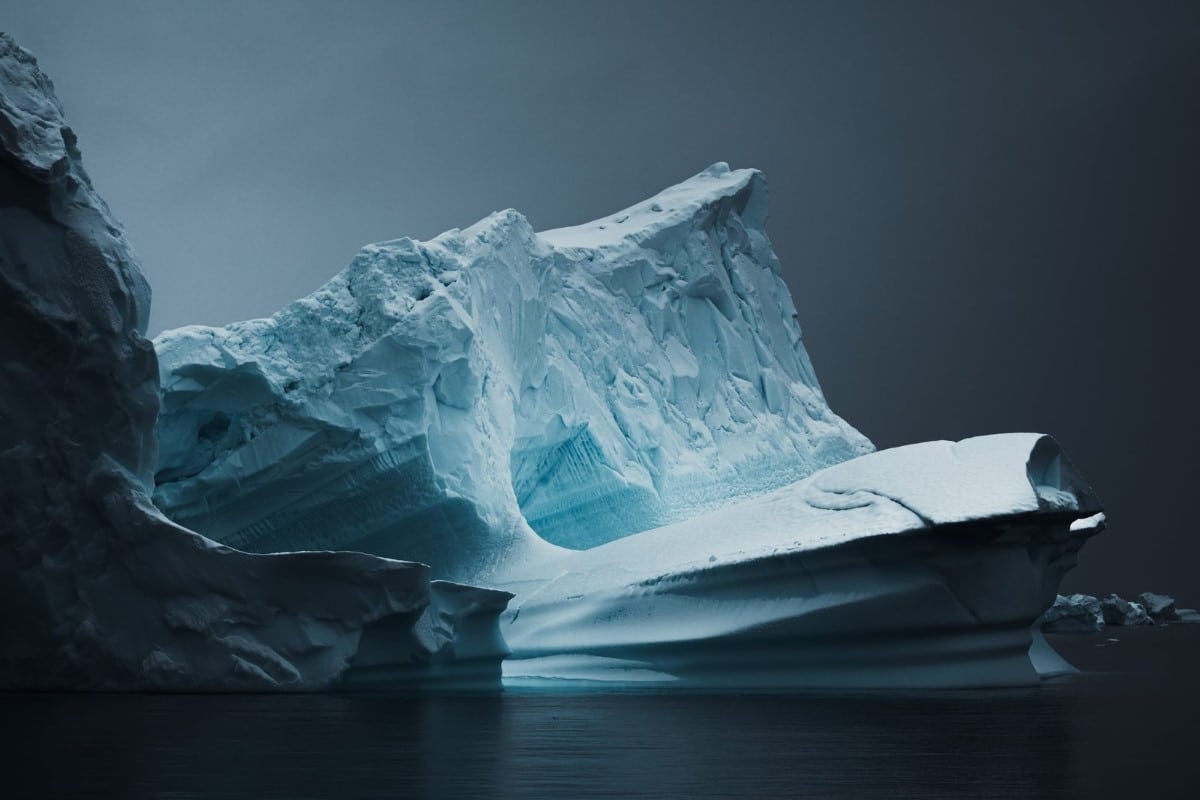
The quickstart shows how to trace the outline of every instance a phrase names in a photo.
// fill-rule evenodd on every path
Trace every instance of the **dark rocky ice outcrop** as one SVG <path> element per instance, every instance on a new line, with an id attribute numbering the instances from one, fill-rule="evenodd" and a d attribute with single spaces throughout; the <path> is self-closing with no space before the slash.
<path id="1" fill-rule="evenodd" d="M 1175 599 L 1166 595 L 1150 592 L 1146 592 L 1139 595 L 1139 600 L 1151 618 L 1156 621 L 1170 621 L 1178 618 Z"/>
<path id="2" fill-rule="evenodd" d="M 426 242 L 403 239 L 366 246 L 330 283 L 267 319 L 165 332 L 156 341 L 162 372 L 161 451 L 153 499 L 169 516 L 217 540 L 255 551 L 337 546 L 420 560 L 455 580 L 484 580 L 502 562 L 553 551 L 549 544 L 589 548 L 778 487 L 872 449 L 868 441 L 828 409 L 804 347 L 792 302 L 765 232 L 766 186 L 759 173 L 718 164 L 638 205 L 589 225 L 537 234 L 522 215 L 510 209 Z"/>
<path id="3" fill-rule="evenodd" d="M 1125 626 L 1150 625 L 1154 622 L 1142 604 L 1126 600 L 1113 593 L 1112 595 L 1099 601 L 1103 618 L 1106 625 Z"/>
<path id="4" fill-rule="evenodd" d="M 495 624 L 508 593 L 432 581 L 429 566 L 349 552 L 300 552 L 277 555 L 248 554 L 217 544 L 168 520 L 149 500 L 156 464 L 157 361 L 152 345 L 144 337 L 150 291 L 115 219 L 92 186 L 50 83 L 31 55 L 0 34 L 0 508 L 0 608 L 4 645 L 0 660 L 0 688 L 228 690 L 311 689 L 349 684 L 453 682 L 495 686 L 505 648 Z"/>
<path id="5" fill-rule="evenodd" d="M 1043 631 L 1058 633 L 1080 633 L 1093 632 L 1103 629 L 1106 623 L 1099 599 L 1092 596 L 1083 594 L 1073 594 L 1068 596 L 1058 595 L 1051 606 L 1040 616 L 1039 625 Z"/>

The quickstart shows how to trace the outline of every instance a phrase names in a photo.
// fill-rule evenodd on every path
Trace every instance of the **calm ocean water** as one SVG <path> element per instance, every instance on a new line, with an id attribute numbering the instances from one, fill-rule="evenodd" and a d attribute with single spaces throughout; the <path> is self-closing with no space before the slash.
<path id="1" fill-rule="evenodd" d="M 1054 645 L 1089 673 L 1031 690 L 900 693 L 734 694 L 530 694 L 418 697 L 344 695 L 241 696 L 0 695 L 5 742 L 0 759 L 4 798 L 442 798 L 469 797 L 520 798 L 892 798 L 900 796 L 935 798 L 1199 797 L 1194 777 L 1200 764 L 1200 625 L 1053 638 Z"/>

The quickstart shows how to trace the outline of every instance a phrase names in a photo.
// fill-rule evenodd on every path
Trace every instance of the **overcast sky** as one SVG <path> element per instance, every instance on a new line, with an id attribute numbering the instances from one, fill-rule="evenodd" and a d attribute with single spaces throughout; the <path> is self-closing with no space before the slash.
<path id="1" fill-rule="evenodd" d="M 1196 522 L 1196 270 L 1200 265 L 1200 2 L 426 2 L 80 2 L 0 0 L 0 25 L 35 54 L 54 81 L 97 187 L 123 222 L 155 292 L 150 333 L 189 323 L 217 324 L 267 314 L 325 282 L 366 242 L 465 227 L 493 210 L 515 206 L 540 229 L 572 224 L 615 211 L 720 160 L 764 170 L 771 189 L 771 233 L 793 293 L 818 374 L 833 407 L 881 446 L 1015 429 L 1055 433 L 1109 505 L 1111 529 L 1087 547 L 1067 587 L 1101 592 L 1160 589 L 1200 603 L 1200 527 Z"/>

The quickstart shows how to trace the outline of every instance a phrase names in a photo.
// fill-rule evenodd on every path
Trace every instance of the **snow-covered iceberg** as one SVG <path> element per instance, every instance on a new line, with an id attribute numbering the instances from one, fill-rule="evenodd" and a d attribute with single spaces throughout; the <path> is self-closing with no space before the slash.
<path id="1" fill-rule="evenodd" d="M 828 409 L 803 346 L 795 310 L 764 229 L 767 190 L 759 172 L 716 165 L 653 198 L 592 224 L 536 234 L 526 219 L 511 209 L 424 243 L 406 239 L 369 245 L 326 286 L 266 319 L 165 332 L 156 341 L 163 379 L 155 501 L 170 517 L 222 542 L 254 552 L 337 546 L 422 561 L 452 580 L 486 580 L 503 564 L 553 550 L 548 543 L 586 549 L 798 480 L 819 469 L 872 450 L 868 441 Z"/>
<path id="2" fill-rule="evenodd" d="M 510 210 L 424 243 L 403 239 L 368 246 L 326 286 L 267 319 L 166 332 L 151 347 L 142 336 L 150 295 L 118 225 L 90 185 L 50 86 L 27 53 L 0 38 L 0 141 L 2 342 L 0 500 L 5 504 L 0 571 L 5 637 L 0 686 L 208 689 L 315 688 L 413 684 L 496 685 L 505 653 L 507 680 L 559 685 L 566 679 L 688 687 L 1012 685 L 1064 670 L 1033 628 L 1083 542 L 1105 524 L 1096 496 L 1049 436 L 1012 434 L 879 451 L 827 407 L 807 356 L 791 300 L 765 233 L 766 191 L 761 174 L 718 164 L 640 204 L 587 225 L 539 233 Z"/>
<path id="3" fill-rule="evenodd" d="M 1038 620 L 1037 626 L 1042 630 L 1053 633 L 1088 633 L 1101 630 L 1107 625 L 1100 600 L 1094 596 L 1076 593 L 1068 596 L 1058 595 Z"/>
<path id="4" fill-rule="evenodd" d="M 517 594 L 501 628 L 514 654 L 505 664 L 506 679 L 547 682 L 569 679 L 676 686 L 991 686 L 1036 683 L 1039 669 L 1031 660 L 1032 623 L 1054 599 L 1062 575 L 1074 565 L 1078 549 L 1104 525 L 1096 497 L 1051 438 L 1034 434 L 1007 434 L 950 442 L 929 442 L 870 454 L 827 469 L 775 491 L 678 523 L 582 552 L 566 553 L 539 563 L 518 564 L 499 581 Z"/>
<path id="5" fill-rule="evenodd" d="M 268 319 L 167 332 L 156 340 L 162 367 L 161 454 L 154 499 L 171 517 L 236 546 L 271 551 L 318 545 L 348 547 L 431 563 L 438 576 L 502 586 L 516 595 L 500 626 L 514 653 L 505 666 L 506 680 L 560 684 L 566 679 L 673 686 L 1011 685 L 1066 668 L 1048 649 L 1038 655 L 1032 623 L 1049 606 L 1080 545 L 1104 525 L 1097 499 L 1050 437 L 1022 433 L 877 451 L 827 407 L 803 346 L 794 310 L 765 233 L 766 193 L 760 173 L 718 164 L 638 205 L 588 225 L 538 233 L 517 212 L 505 211 L 425 243 L 405 239 L 368 246 L 326 286 Z"/>
<path id="6" fill-rule="evenodd" d="M 150 291 L 114 217 L 92 187 L 51 85 L 30 54 L 0 33 L 0 509 L 0 636 L 0 688 L 228 690 L 298 689 L 439 682 L 497 686 L 500 660 L 507 652 L 496 625 L 509 593 L 435 581 L 428 566 L 355 553 L 307 552 L 257 556 L 221 546 L 166 519 L 148 497 L 156 465 L 157 362 L 152 346 L 144 337 Z"/>

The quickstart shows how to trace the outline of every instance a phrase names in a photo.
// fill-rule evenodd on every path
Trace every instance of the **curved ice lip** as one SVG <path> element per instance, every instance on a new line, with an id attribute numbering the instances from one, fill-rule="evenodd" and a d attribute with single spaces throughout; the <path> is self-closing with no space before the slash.
<path id="1" fill-rule="evenodd" d="M 1031 624 L 1052 599 L 1081 542 L 1101 525 L 1096 497 L 1051 438 L 1036 434 L 1002 434 L 957 442 L 930 442 L 872 454 L 831 467 L 794 484 L 717 511 L 580 552 L 509 566 L 499 583 L 517 594 L 501 627 L 519 663 L 506 667 L 507 674 L 527 678 L 632 681 L 629 670 L 669 677 L 671 686 L 737 685 L 772 682 L 782 685 L 989 685 L 1035 683 L 1039 671 L 1031 660 Z"/>
<path id="2" fill-rule="evenodd" d="M 1050 436 L 1030 432 L 973 437 L 959 442 L 939 441 L 921 443 L 875 452 L 832 466 L 790 485 L 675 524 L 656 528 L 584 551 L 575 551 L 511 566 L 498 576 L 498 584 L 530 580 L 529 576 L 571 574 L 581 592 L 593 587 L 586 576 L 594 573 L 601 585 L 611 586 L 617 575 L 636 583 L 737 562 L 833 546 L 861 538 L 1034 513 L 1063 513 L 1072 520 L 1072 530 L 1092 529 L 1103 522 L 1098 499 Z M 1048 490 L 1057 494 L 1055 503 L 1045 501 Z M 1055 475 L 1046 476 L 1046 465 L 1054 463 Z"/>

